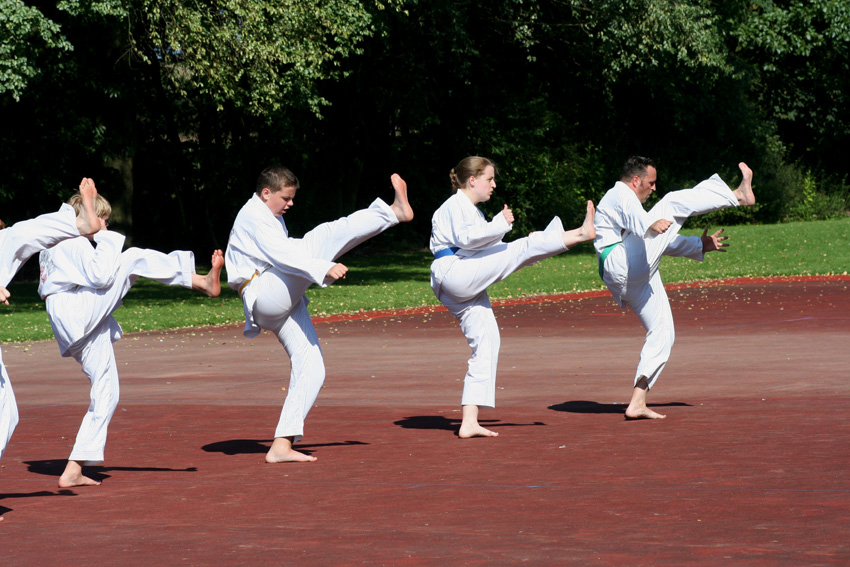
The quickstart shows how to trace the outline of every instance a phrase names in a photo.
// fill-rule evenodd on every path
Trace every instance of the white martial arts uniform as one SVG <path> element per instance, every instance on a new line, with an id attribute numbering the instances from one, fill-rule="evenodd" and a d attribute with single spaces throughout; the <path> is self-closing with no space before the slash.
<path id="1" fill-rule="evenodd" d="M 274 437 L 293 437 L 296 442 L 303 437 L 304 422 L 318 395 L 324 381 L 325 371 L 320 345 L 307 309 L 306 291 L 313 283 L 325 287 L 332 281 L 325 278 L 338 257 L 362 242 L 398 223 L 397 215 L 383 200 L 377 199 L 367 208 L 337 220 L 319 225 L 299 239 L 290 238 L 283 218 L 275 216 L 256 193 L 240 210 L 231 231 L 225 256 L 228 285 L 241 294 L 246 322 L 243 333 L 249 337 L 257 336 L 262 328 L 273 332 L 291 359 L 291 374 L 289 388 Z"/>
<path id="2" fill-rule="evenodd" d="M 465 380 L 461 404 L 495 408 L 495 385 L 500 343 L 500 335 L 487 292 L 488 286 L 502 280 L 519 269 L 568 250 L 563 241 L 563 227 L 559 218 L 555 217 L 546 229 L 509 243 L 502 242 L 502 237 L 512 229 L 503 214 L 498 214 L 488 223 L 483 214 L 462 191 L 458 191 L 433 214 L 430 247 L 436 257 L 431 266 L 431 286 L 436 296 L 457 319 L 472 351 Z M 457 248 L 452 255 L 442 251 Z"/>
<path id="3" fill-rule="evenodd" d="M 635 378 L 635 384 L 644 376 L 650 389 L 667 363 L 675 338 L 673 319 L 667 295 L 659 273 L 659 266 L 662 255 L 686 257 L 700 261 L 704 259 L 701 237 L 685 237 L 678 233 L 688 217 L 739 205 L 732 191 L 716 174 L 693 188 L 668 193 L 648 212 L 644 210 L 639 198 L 627 185 L 619 181 L 605 194 L 596 209 L 595 222 L 596 236 L 594 245 L 598 255 L 611 245 L 610 250 L 601 267 L 604 281 L 618 305 L 634 310 L 647 332 Z M 661 218 L 674 222 L 662 235 L 649 230 L 650 225 Z"/>
<path id="4" fill-rule="evenodd" d="M 80 461 L 87 465 L 103 462 L 108 426 L 119 400 L 119 379 L 112 343 L 121 338 L 123 330 L 112 315 L 138 277 L 145 277 L 169 285 L 179 285 L 191 289 L 195 266 L 193 252 L 177 251 L 167 254 L 152 250 L 131 248 L 122 253 L 125 236 L 114 232 L 102 231 L 95 235 L 96 250 L 87 238 L 81 237 L 63 242 L 41 253 L 39 294 L 46 302 L 47 312 L 62 356 L 76 358 L 91 383 L 90 403 L 68 460 Z"/>
<path id="5" fill-rule="evenodd" d="M 17 223 L 10 227 L 0 231 L 0 286 L 6 287 L 25 261 L 37 252 L 53 246 L 66 239 L 80 236 L 76 223 L 76 212 L 70 205 L 64 204 L 58 212 L 42 215 L 33 219 Z M 18 413 L 14 393 L 0 352 L 0 457 L 1 457 L 18 422 Z"/>

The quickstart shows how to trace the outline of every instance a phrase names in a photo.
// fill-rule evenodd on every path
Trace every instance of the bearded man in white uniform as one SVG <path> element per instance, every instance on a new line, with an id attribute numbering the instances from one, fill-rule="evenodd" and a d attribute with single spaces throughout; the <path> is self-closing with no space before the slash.
<path id="1" fill-rule="evenodd" d="M 668 193 L 648 212 L 641 206 L 656 189 L 657 172 L 654 162 L 648 158 L 633 155 L 623 166 L 621 178 L 599 203 L 595 220 L 596 237 L 593 243 L 598 254 L 600 275 L 617 303 L 634 311 L 647 331 L 634 381 L 632 396 L 625 413 L 627 419 L 658 419 L 667 417 L 648 408 L 646 402 L 647 392 L 654 384 L 669 358 L 675 335 L 671 309 L 659 272 L 660 259 L 663 255 L 687 257 L 701 262 L 708 251 L 726 251 L 722 229 L 709 236 L 706 229 L 701 237 L 686 237 L 678 234 L 688 217 L 734 206 L 751 206 L 756 202 L 752 189 L 752 172 L 744 162 L 738 163 L 743 177 L 738 189 L 732 191 L 716 174 L 692 188 Z"/>
<path id="2" fill-rule="evenodd" d="M 64 204 L 58 212 L 42 215 L 33 219 L 17 223 L 9 228 L 0 231 L 0 302 L 8 305 L 10 295 L 6 287 L 23 264 L 34 254 L 51 247 L 66 239 L 93 234 L 102 228 L 95 212 L 94 204 L 97 192 L 94 182 L 87 177 L 81 181 L 79 188 L 82 198 L 82 213 L 78 216 L 70 205 Z M 18 412 L 14 394 L 0 351 L 0 456 L 1 458 L 18 422 Z"/>
<path id="3" fill-rule="evenodd" d="M 391 178 L 396 197 L 391 206 L 378 198 L 367 208 L 335 221 L 321 224 L 300 238 L 290 238 L 282 216 L 291 206 L 300 183 L 290 169 L 274 165 L 260 174 L 254 195 L 239 212 L 231 231 L 225 255 L 229 286 L 241 294 L 246 322 L 244 335 L 254 338 L 263 328 L 275 334 L 291 359 L 290 384 L 271 447 L 266 456 L 268 463 L 316 461 L 316 458 L 293 449 L 292 445 L 303 437 L 304 422 L 317 397 L 325 378 L 325 369 L 318 338 L 307 309 L 306 290 L 313 284 L 325 287 L 346 274 L 348 268 L 335 260 L 350 249 L 390 227 L 413 219 L 413 211 L 408 202 L 406 182 L 395 173 Z"/>

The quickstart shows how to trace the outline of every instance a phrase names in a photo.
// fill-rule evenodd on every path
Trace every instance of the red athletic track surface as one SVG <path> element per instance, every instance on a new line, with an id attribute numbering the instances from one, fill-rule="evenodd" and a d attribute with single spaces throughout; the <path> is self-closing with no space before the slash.
<path id="1" fill-rule="evenodd" d="M 359 319 L 316 319 L 328 369 L 327 383 L 309 419 L 301 449 L 319 458 L 316 463 L 268 465 L 263 461 L 282 402 L 290 364 L 282 349 L 269 333 L 248 341 L 236 327 L 129 335 L 115 345 L 122 379 L 122 398 L 110 429 L 106 463 L 88 470 L 103 486 L 61 490 L 56 485 L 88 401 L 88 384 L 73 359 L 62 359 L 54 342 L 3 346 L 22 418 L 0 467 L 0 566 L 119 565 L 495 566 L 508 565 L 802 566 L 850 565 L 850 277 L 739 280 L 670 289 L 678 335 L 672 358 L 649 397 L 652 407 L 669 416 L 664 421 L 624 421 L 623 414 L 644 332 L 635 318 L 603 294 L 541 298 L 495 307 L 503 331 L 496 410 L 482 410 L 482 422 L 501 434 L 495 439 L 458 440 L 460 389 L 469 350 L 455 321 L 444 311 L 381 314 Z"/>

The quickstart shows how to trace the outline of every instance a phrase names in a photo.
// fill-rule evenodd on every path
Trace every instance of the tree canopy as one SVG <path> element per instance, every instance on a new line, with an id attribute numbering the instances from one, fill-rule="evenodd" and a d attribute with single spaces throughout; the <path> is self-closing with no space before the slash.
<path id="1" fill-rule="evenodd" d="M 517 211 L 519 235 L 545 224 L 554 213 L 571 222 L 580 217 L 584 199 L 597 200 L 612 183 L 621 162 L 630 154 L 650 155 L 659 162 L 661 190 L 683 187 L 716 171 L 735 184 L 737 161 L 748 161 L 765 196 L 759 209 L 741 221 L 776 221 L 800 211 L 802 195 L 822 195 L 839 213 L 848 206 L 846 171 L 841 153 L 848 140 L 848 60 L 850 56 L 850 7 L 841 0 L 760 0 L 717 3 L 704 0 L 430 0 L 280 0 L 63 0 L 59 2 L 0 0 L 0 121 L 3 217 L 8 223 L 55 207 L 83 175 L 92 176 L 115 207 L 114 223 L 136 243 L 164 249 L 186 247 L 201 251 L 225 244 L 232 219 L 249 194 L 259 171 L 271 163 L 286 163 L 301 178 L 303 189 L 289 222 L 296 232 L 389 193 L 388 176 L 396 170 L 408 179 L 418 219 L 400 231 L 402 238 L 421 245 L 428 239 L 430 212 L 449 194 L 448 170 L 468 154 L 494 157 L 501 171 L 491 213 L 508 201 Z"/>

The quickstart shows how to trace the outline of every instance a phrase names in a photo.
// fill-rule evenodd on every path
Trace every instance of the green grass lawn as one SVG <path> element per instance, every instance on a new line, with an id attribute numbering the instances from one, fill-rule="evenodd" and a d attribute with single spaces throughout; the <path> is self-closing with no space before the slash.
<path id="1" fill-rule="evenodd" d="M 666 283 L 736 277 L 847 274 L 850 269 L 850 218 L 838 220 L 751 226 L 734 226 L 725 231 L 730 247 L 728 253 L 711 253 L 703 263 L 679 258 L 665 258 L 662 262 L 662 274 Z M 314 287 L 308 291 L 311 314 L 327 314 L 434 305 L 439 305 L 429 286 L 430 254 L 425 250 L 405 253 L 397 252 L 378 255 L 349 255 L 341 260 L 350 268 L 347 278 L 325 289 Z M 242 303 L 231 289 L 225 287 L 220 298 L 209 299 L 195 292 L 140 279 L 114 315 L 126 332 L 213 325 L 242 324 Z M 598 276 L 596 258 L 591 245 L 584 244 L 570 251 L 522 270 L 489 289 L 491 298 L 506 298 L 589 290 L 605 289 Z M 52 339 L 52 331 L 35 283 L 23 281 L 10 285 L 12 304 L 8 307 L 0 305 L 0 343 Z M 695 235 L 702 231 L 684 229 L 682 234 Z"/>

